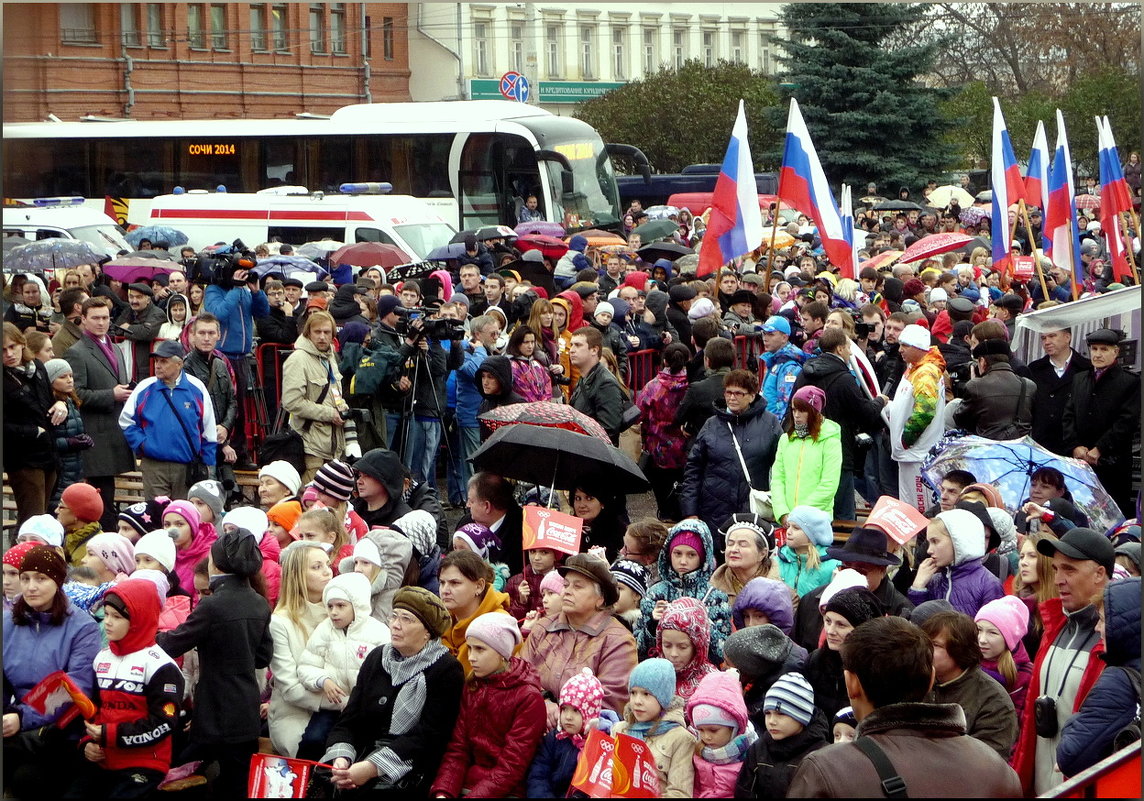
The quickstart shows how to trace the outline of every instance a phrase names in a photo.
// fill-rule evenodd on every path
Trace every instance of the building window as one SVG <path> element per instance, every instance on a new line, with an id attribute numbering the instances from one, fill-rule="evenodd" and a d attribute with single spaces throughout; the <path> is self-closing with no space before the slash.
<path id="1" fill-rule="evenodd" d="M 473 33 L 474 65 L 475 75 L 489 75 L 488 42 L 488 22 L 475 22 L 472 27 Z"/>
<path id="2" fill-rule="evenodd" d="M 94 7 L 90 3 L 63 3 L 58 6 L 60 10 L 60 17 L 61 39 L 64 43 L 97 43 Z"/>
<path id="3" fill-rule="evenodd" d="M 211 28 L 212 48 L 216 50 L 228 50 L 228 36 L 226 18 L 226 4 L 211 4 Z"/>
<path id="4" fill-rule="evenodd" d="M 204 31 L 203 8 L 201 4 L 189 4 L 187 8 L 188 40 L 189 44 L 192 49 L 205 49 L 205 36 Z"/>
<path id="5" fill-rule="evenodd" d="M 271 12 L 270 16 L 271 22 L 272 42 L 274 50 L 279 51 L 287 51 L 289 46 L 287 27 L 287 15 L 288 9 L 286 4 L 276 4 L 271 7 Z"/>
<path id="6" fill-rule="evenodd" d="M 626 42 L 628 31 L 627 26 L 616 25 L 612 26 L 612 71 L 614 80 L 625 80 L 628 72 Z"/>
<path id="7" fill-rule="evenodd" d="M 311 4 L 309 8 L 309 20 L 310 48 L 311 52 L 319 54 L 325 52 L 325 7 L 321 4 Z"/>
<path id="8" fill-rule="evenodd" d="M 562 23 L 551 23 L 546 25 L 545 31 L 546 53 L 546 69 L 548 77 L 552 79 L 561 77 L 562 72 L 561 53 Z"/>
<path id="9" fill-rule="evenodd" d="M 331 52 L 338 54 L 346 54 L 346 9 L 344 3 L 335 3 L 330 6 L 330 20 Z"/>
<path id="10" fill-rule="evenodd" d="M 702 41 L 704 65 L 709 68 L 714 67 L 717 59 L 717 33 L 713 30 L 704 30 L 702 33 Z"/>
<path id="11" fill-rule="evenodd" d="M 657 49 L 658 41 L 658 30 L 654 28 L 644 28 L 642 32 L 643 70 L 646 75 L 656 71 L 659 62 Z"/>
<path id="12" fill-rule="evenodd" d="M 511 68 L 516 71 L 523 73 L 524 67 L 524 24 L 520 22 L 512 22 L 510 25 L 510 50 Z"/>
<path id="13" fill-rule="evenodd" d="M 383 56 L 384 60 L 390 61 L 394 60 L 395 56 L 394 19 L 391 17 L 383 17 Z"/>
<path id="14" fill-rule="evenodd" d="M 771 74 L 770 41 L 770 33 L 760 33 L 759 60 L 759 69 L 765 74 Z"/>
<path id="15" fill-rule="evenodd" d="M 159 3 L 149 3 L 147 6 L 147 29 L 148 45 L 153 48 L 162 48 L 166 47 L 166 42 L 163 30 L 163 5 Z"/>
<path id="16" fill-rule="evenodd" d="M 120 3 L 120 11 L 122 42 L 124 46 L 135 47 L 140 47 L 142 43 L 138 20 L 138 4 Z"/>
<path id="17" fill-rule="evenodd" d="M 675 69 L 681 69 L 686 58 L 686 44 L 687 30 L 683 28 L 675 28 L 672 33 L 673 61 Z"/>
<path id="18" fill-rule="evenodd" d="M 743 31 L 731 31 L 731 60 L 736 63 L 741 64 L 745 62 L 744 53 L 744 45 L 745 37 Z"/>
<path id="19" fill-rule="evenodd" d="M 261 52 L 266 51 L 267 47 L 266 42 L 266 8 L 262 5 L 250 5 L 250 42 L 252 51 Z"/>
<path id="20" fill-rule="evenodd" d="M 595 40 L 596 36 L 596 25 L 580 25 L 580 70 L 582 79 L 593 79 L 597 77 Z"/>

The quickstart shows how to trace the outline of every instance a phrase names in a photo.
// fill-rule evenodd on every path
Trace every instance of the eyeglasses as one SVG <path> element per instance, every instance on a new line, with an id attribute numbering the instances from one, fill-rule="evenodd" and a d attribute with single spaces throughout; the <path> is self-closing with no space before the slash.
<path id="1" fill-rule="evenodd" d="M 724 396 L 731 398 L 740 398 L 748 396 L 750 393 L 740 390 L 724 390 Z"/>
<path id="2" fill-rule="evenodd" d="M 645 552 L 639 551 L 633 551 L 629 549 L 626 546 L 621 548 L 619 552 L 621 556 L 631 559 L 632 558 L 641 557 L 645 555 Z"/>
<path id="3" fill-rule="evenodd" d="M 392 627 L 395 624 L 399 624 L 403 627 L 415 624 L 418 622 L 417 618 L 409 614 L 396 611 L 389 616 L 389 623 Z"/>

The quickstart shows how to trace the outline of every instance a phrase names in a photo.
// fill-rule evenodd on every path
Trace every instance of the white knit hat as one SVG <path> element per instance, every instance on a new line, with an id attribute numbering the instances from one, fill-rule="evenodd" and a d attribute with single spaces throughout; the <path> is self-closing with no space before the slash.
<path id="1" fill-rule="evenodd" d="M 286 487 L 292 495 L 297 495 L 302 485 L 301 478 L 296 468 L 285 460 L 279 460 L 268 463 L 259 470 L 258 477 L 268 476 L 278 481 Z"/>
<path id="2" fill-rule="evenodd" d="M 150 532 L 139 539 L 135 545 L 134 552 L 136 556 L 143 554 L 149 556 L 157 562 L 169 573 L 174 570 L 176 562 L 176 548 L 173 540 L 166 530 L 156 530 Z"/>
<path id="3" fill-rule="evenodd" d="M 898 337 L 900 344 L 915 347 L 920 349 L 927 350 L 931 347 L 931 338 L 930 331 L 922 326 L 914 324 L 906 326 Z"/>

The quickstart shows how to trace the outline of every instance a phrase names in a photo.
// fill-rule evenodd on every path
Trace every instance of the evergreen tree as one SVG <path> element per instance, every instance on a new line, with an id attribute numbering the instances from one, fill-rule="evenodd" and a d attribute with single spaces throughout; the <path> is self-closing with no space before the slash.
<path id="1" fill-rule="evenodd" d="M 938 105 L 948 92 L 923 85 L 917 77 L 930 71 L 939 43 L 894 47 L 888 44 L 892 34 L 917 21 L 925 11 L 919 4 L 893 3 L 794 3 L 783 6 L 782 19 L 789 31 L 789 39 L 777 42 L 784 52 L 778 56 L 783 69 L 779 84 L 784 100 L 777 123 L 783 129 L 790 95 L 797 99 L 827 177 L 834 186 L 844 182 L 861 188 L 871 181 L 877 183 L 881 195 L 895 198 L 899 186 L 906 186 L 916 193 L 929 179 L 938 179 L 953 161 L 953 150 L 942 135 L 946 124 Z"/>

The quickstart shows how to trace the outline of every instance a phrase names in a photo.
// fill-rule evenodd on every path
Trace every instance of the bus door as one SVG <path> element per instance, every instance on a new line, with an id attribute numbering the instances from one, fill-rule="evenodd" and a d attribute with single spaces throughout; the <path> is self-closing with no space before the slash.
<path id="1" fill-rule="evenodd" d="M 540 175 L 532 144 L 521 137 L 505 134 L 470 134 L 465 139 L 460 156 L 459 187 L 460 229 L 467 230 L 484 225 L 503 224 L 514 226 L 517 222 L 517 211 L 529 194 L 537 194 L 540 199 L 544 197 L 540 180 Z"/>

